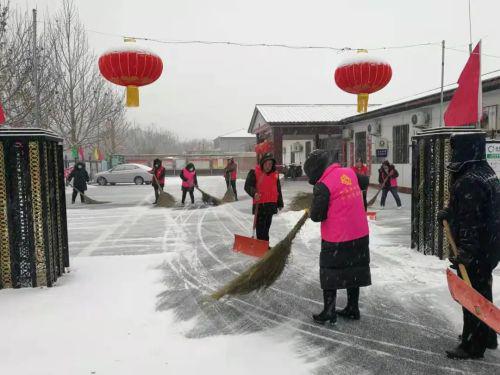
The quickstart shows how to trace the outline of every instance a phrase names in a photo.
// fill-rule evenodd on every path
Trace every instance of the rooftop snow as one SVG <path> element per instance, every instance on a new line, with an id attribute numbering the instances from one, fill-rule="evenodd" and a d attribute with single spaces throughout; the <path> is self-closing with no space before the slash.
<path id="1" fill-rule="evenodd" d="M 268 123 L 288 123 L 292 122 L 301 123 L 330 122 L 336 122 L 341 120 L 346 117 L 352 116 L 357 114 L 357 108 L 355 104 L 307 104 L 303 105 L 299 104 L 295 105 L 272 105 L 263 104 L 259 105 L 256 105 L 256 108 Z"/>
<path id="2" fill-rule="evenodd" d="M 255 138 L 255 135 L 253 134 L 248 133 L 248 131 L 247 130 L 242 128 L 219 136 L 216 138 Z"/>

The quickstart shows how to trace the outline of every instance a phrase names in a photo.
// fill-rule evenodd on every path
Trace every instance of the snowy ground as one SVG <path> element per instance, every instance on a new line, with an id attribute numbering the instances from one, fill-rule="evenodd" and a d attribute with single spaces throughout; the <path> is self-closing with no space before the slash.
<path id="1" fill-rule="evenodd" d="M 319 226 L 309 221 L 295 241 L 290 263 L 279 281 L 266 292 L 215 302 L 207 300 L 206 296 L 246 268 L 254 260 L 230 250 L 234 233 L 249 234 L 251 226 L 250 200 L 244 196 L 240 181 L 241 201 L 210 209 L 198 202 L 193 206 L 164 209 L 151 206 L 153 188 L 146 186 L 90 187 L 88 194 L 94 199 L 114 202 L 106 205 L 67 205 L 72 269 L 51 288 L 0 291 L 0 374 L 32 375 L 61 374 L 274 374 L 500 374 L 500 351 L 488 351 L 484 360 L 459 362 L 446 359 L 443 351 L 456 345 L 461 325 L 461 310 L 448 294 L 444 272 L 447 263 L 434 257 L 424 256 L 409 249 L 409 197 L 403 195 L 404 210 L 395 210 L 392 197 L 388 197 L 388 209 L 378 212 L 377 221 L 371 222 L 372 286 L 361 290 L 362 320 L 356 323 L 340 319 L 334 329 L 315 325 L 310 316 L 322 308 L 322 299 L 318 278 Z M 289 229 L 301 213 L 282 212 L 273 220 L 272 242 L 278 241 Z M 200 186 L 217 196 L 223 196 L 225 182 L 219 177 L 200 177 Z M 283 185 L 285 198 L 290 198 L 299 190 L 311 190 L 304 182 L 288 182 Z M 177 179 L 170 178 L 166 189 L 180 196 Z M 496 301 L 500 301 L 500 272 L 496 271 L 494 282 Z M 345 303 L 345 293 L 341 292 L 338 303 L 341 308 Z"/>

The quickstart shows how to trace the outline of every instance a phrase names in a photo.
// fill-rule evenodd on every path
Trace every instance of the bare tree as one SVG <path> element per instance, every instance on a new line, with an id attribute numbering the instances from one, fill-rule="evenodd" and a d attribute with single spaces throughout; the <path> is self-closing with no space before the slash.
<path id="1" fill-rule="evenodd" d="M 54 70 L 58 73 L 60 89 L 55 95 L 57 99 L 55 110 L 51 112 L 54 127 L 56 131 L 64 136 L 69 146 L 83 146 L 96 145 L 100 127 L 110 121 L 120 124 L 124 114 L 123 110 L 116 105 L 118 96 L 101 77 L 96 64 L 97 58 L 89 48 L 85 30 L 80 20 L 74 3 L 69 0 L 63 0 L 61 10 L 56 15 L 50 26 L 51 42 L 53 57 L 52 62 Z"/>
<path id="2" fill-rule="evenodd" d="M 35 93 L 33 81 L 33 64 L 32 53 L 33 49 L 32 32 L 33 24 L 29 13 L 11 9 L 9 1 L 0 1 L 0 73 L 1 99 L 7 115 L 7 125 L 16 126 L 32 126 L 34 122 L 34 107 Z M 40 109 L 42 120 L 41 126 L 47 128 L 51 127 L 50 120 L 48 114 L 53 108 L 54 94 L 58 79 L 51 67 L 50 49 L 47 43 L 47 29 L 43 26 L 37 40 L 37 47 L 39 63 L 37 71 L 39 79 Z"/>

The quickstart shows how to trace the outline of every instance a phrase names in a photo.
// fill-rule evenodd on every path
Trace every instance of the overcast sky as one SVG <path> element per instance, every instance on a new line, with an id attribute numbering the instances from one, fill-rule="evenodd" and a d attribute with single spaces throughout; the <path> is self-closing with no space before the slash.
<path id="1" fill-rule="evenodd" d="M 466 51 L 469 41 L 468 0 L 421 0 L 417 1 L 383 0 L 332 1 L 326 0 L 75 0 L 82 20 L 88 30 L 123 35 L 139 36 L 167 40 L 221 40 L 366 48 L 446 41 L 447 45 Z M 144 125 L 152 123 L 171 129 L 183 137 L 214 137 L 232 130 L 248 127 L 255 103 L 355 103 L 356 97 L 343 92 L 333 82 L 334 69 L 349 54 L 326 51 L 193 45 L 172 45 L 149 42 L 138 42 L 160 55 L 164 63 L 163 76 L 155 83 L 141 89 L 141 107 L 128 110 L 128 118 Z M 371 103 L 384 103 L 440 86 L 441 49 L 439 45 L 414 48 L 369 52 L 388 61 L 393 67 L 393 79 L 385 89 L 371 96 Z M 483 57 L 483 72 L 500 69 L 500 32 L 498 28 L 500 0 L 472 0 L 472 34 L 474 43 L 483 38 L 483 52 L 499 56 L 495 58 Z M 445 83 L 455 82 L 467 58 L 467 53 L 446 50 Z M 106 36 L 88 31 L 89 43 L 97 54 L 124 43 L 119 37 Z M 41 16 L 58 8 L 59 0 L 10 0 L 13 4 L 23 8 L 38 7 Z"/>

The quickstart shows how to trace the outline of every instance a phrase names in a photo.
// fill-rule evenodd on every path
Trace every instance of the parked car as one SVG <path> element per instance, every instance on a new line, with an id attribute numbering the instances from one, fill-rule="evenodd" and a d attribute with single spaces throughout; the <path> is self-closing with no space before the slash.
<path id="1" fill-rule="evenodd" d="M 96 179 L 97 183 L 102 186 L 109 184 L 113 185 L 117 183 L 134 183 L 137 185 L 141 185 L 145 183 L 150 184 L 152 179 L 152 175 L 148 172 L 152 169 L 146 165 L 138 164 L 121 164 L 107 171 L 96 173 Z"/>

